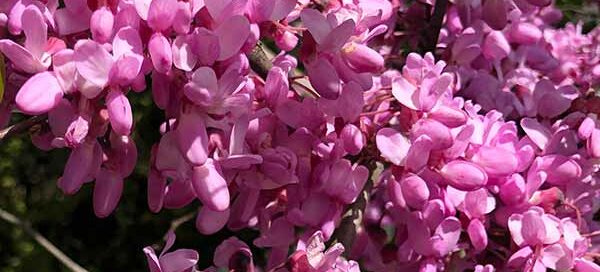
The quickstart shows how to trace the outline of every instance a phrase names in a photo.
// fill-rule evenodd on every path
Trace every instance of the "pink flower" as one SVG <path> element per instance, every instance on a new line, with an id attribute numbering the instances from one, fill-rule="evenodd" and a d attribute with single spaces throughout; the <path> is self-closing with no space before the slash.
<path id="1" fill-rule="evenodd" d="M 187 249 L 180 249 L 172 252 L 166 253 L 174 244 L 176 237 L 174 232 L 168 232 L 166 239 L 166 243 L 158 257 L 153 248 L 148 246 L 143 249 L 147 259 L 149 270 L 152 272 L 190 272 L 197 271 L 195 267 L 199 259 L 199 255 L 195 250 Z"/>

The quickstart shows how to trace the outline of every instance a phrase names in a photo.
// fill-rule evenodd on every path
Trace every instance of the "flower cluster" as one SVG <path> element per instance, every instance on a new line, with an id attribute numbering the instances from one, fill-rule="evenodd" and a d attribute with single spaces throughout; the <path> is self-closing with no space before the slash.
<path id="1" fill-rule="evenodd" d="M 129 99 L 151 91 L 154 106 L 164 112 L 159 139 L 151 151 L 147 198 L 151 212 L 199 205 L 195 225 L 200 235 L 210 235 L 222 230 L 255 229 L 260 235 L 252 242 L 230 237 L 214 251 L 214 265 L 201 271 L 455 271 L 600 271 L 592 259 L 598 256 L 599 223 L 593 219 L 600 208 L 600 186 L 596 173 L 600 164 L 600 107 L 592 91 L 600 85 L 600 27 L 584 34 L 581 25 L 554 26 L 562 16 L 551 0 L 457 0 L 448 4 L 434 53 L 401 53 L 402 48 L 428 36 L 416 30 L 438 1 L 339 0 L 331 1 L 285 0 L 64 0 L 12 0 L 0 4 L 0 51 L 6 57 L 5 90 L 0 109 L 0 125 L 5 126 L 13 108 L 27 115 L 47 115 L 47 119 L 31 138 L 40 149 L 65 148 L 72 150 L 57 186 L 66 194 L 75 194 L 85 183 L 94 182 L 93 205 L 97 217 L 108 217 L 118 206 L 125 180 L 135 169 L 138 153 L 132 134 L 136 129 Z M 188 248 L 166 253 L 174 244 L 175 234 L 169 231 L 163 251 L 157 256 L 152 246 L 144 248 L 150 271 L 200 271 L 197 252 Z M 249 243 L 268 252 L 266 267 L 257 267 Z M 279 52 L 266 56 L 263 41 L 269 41 Z M 401 26 L 416 27 L 402 32 Z"/>

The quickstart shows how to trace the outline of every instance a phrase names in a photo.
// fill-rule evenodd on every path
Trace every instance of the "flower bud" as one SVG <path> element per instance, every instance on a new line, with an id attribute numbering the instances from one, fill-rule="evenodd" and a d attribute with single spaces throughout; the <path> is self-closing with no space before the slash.
<path id="1" fill-rule="evenodd" d="M 61 87 L 53 72 L 43 72 L 35 75 L 27 80 L 16 95 L 15 101 L 18 109 L 27 114 L 34 115 L 42 114 L 49 111 L 59 104 L 63 96 L 63 92 Z"/>
<path id="2" fill-rule="evenodd" d="M 520 22 L 516 23 L 513 23 L 510 29 L 509 35 L 511 40 L 520 44 L 529 45 L 537 43 L 542 37 L 542 33 L 540 29 L 536 26 L 530 23 L 524 22 Z"/>
<path id="3" fill-rule="evenodd" d="M 506 0 L 486 0 L 483 4 L 483 9 L 482 11 L 483 19 L 492 29 L 497 30 L 502 30 L 506 25 L 508 21 L 507 18 L 507 5 Z"/>
<path id="4" fill-rule="evenodd" d="M 440 170 L 440 174 L 444 177 L 448 184 L 460 190 L 466 191 L 470 191 L 478 189 L 486 185 L 488 179 L 487 175 L 483 169 L 479 166 L 473 163 L 459 160 L 455 160 L 448 163 Z"/>
<path id="5" fill-rule="evenodd" d="M 199 210 L 196 218 L 195 225 L 197 230 L 204 235 L 208 235 L 213 234 L 217 232 L 223 228 L 227 222 L 229 218 L 230 213 L 230 209 L 225 209 L 227 210 L 221 212 L 212 210 L 206 206 L 202 206 Z"/>
<path id="6" fill-rule="evenodd" d="M 193 168 L 192 184 L 195 192 L 198 197 L 206 207 L 218 211 L 224 211 L 229 208 L 230 196 L 226 180 L 222 176 L 218 171 L 212 159 L 211 159 L 201 166 L 197 166 Z"/>
<path id="7" fill-rule="evenodd" d="M 493 31 L 488 34 L 485 39 L 483 46 L 483 53 L 486 58 L 492 60 L 500 60 L 508 56 L 511 51 L 511 47 L 507 40 L 502 32 L 498 31 Z"/>
<path id="8" fill-rule="evenodd" d="M 357 43 L 352 42 L 348 43 L 341 49 L 342 55 L 348 64 L 356 70 L 356 72 L 362 73 L 366 72 L 375 73 L 379 71 L 383 68 L 384 64 L 384 60 L 382 56 L 377 52 L 365 45 Z"/>
<path id="9" fill-rule="evenodd" d="M 155 33 L 150 39 L 148 44 L 148 48 L 151 58 L 153 65 L 157 72 L 165 74 L 169 72 L 173 63 L 173 59 L 171 46 L 167 38 L 160 33 Z"/>
<path id="10" fill-rule="evenodd" d="M 100 43 L 105 43 L 110 42 L 113 32 L 114 20 L 114 16 L 112 12 L 106 7 L 102 7 L 94 12 L 91 17 L 90 22 L 90 29 L 94 40 Z"/>
<path id="11" fill-rule="evenodd" d="M 121 177 L 114 171 L 105 169 L 101 169 L 96 178 L 93 195 L 93 205 L 96 216 L 102 218 L 107 217 L 116 207 L 122 194 L 123 188 L 123 178 Z"/>

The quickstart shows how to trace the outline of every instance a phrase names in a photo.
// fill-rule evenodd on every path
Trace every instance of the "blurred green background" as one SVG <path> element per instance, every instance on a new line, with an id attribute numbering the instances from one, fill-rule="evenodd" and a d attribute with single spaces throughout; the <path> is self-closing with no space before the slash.
<path id="1" fill-rule="evenodd" d="M 92 208 L 92 184 L 87 184 L 74 196 L 65 196 L 56 188 L 56 181 L 61 174 L 68 155 L 66 148 L 45 152 L 35 149 L 27 135 L 21 135 L 0 143 L 0 208 L 31 222 L 33 227 L 78 263 L 90 271 L 147 271 L 145 258 L 142 249 L 145 245 L 162 244 L 162 238 L 173 220 L 194 211 L 199 206 L 196 202 L 181 210 L 164 210 L 157 214 L 149 213 L 146 202 L 146 177 L 150 147 L 160 136 L 157 129 L 164 115 L 152 105 L 150 91 L 140 94 L 131 92 L 128 96 L 133 105 L 136 128 L 133 136 L 139 151 L 139 160 L 134 174 L 126 179 L 124 192 L 116 212 L 106 219 L 95 218 Z M 0 220 L 0 272 L 40 271 L 69 271 L 19 228 Z M 203 236 L 196 232 L 193 219 L 178 227 L 175 248 L 194 248 L 200 253 L 200 268 L 206 268 L 211 264 L 214 250 L 219 243 L 234 234 L 226 230 L 211 236 Z M 581 21 L 588 31 L 599 23 L 600 17 L 597 4 L 583 0 L 556 0 L 565 14 L 563 23 Z M 235 235 L 249 244 L 257 236 L 256 232 L 248 230 Z M 264 263 L 264 256 L 255 251 L 255 262 Z M 11 123 L 17 122 L 25 117 L 15 114 Z"/>

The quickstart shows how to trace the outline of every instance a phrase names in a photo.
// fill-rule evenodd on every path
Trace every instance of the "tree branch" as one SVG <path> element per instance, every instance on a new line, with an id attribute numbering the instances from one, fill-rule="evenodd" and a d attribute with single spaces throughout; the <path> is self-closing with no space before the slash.
<path id="1" fill-rule="evenodd" d="M 174 231 L 181 225 L 195 218 L 197 212 L 195 211 L 186 214 L 180 217 L 173 220 L 170 225 L 169 231 Z"/>
<path id="2" fill-rule="evenodd" d="M 40 124 L 46 121 L 47 117 L 46 115 L 38 115 L 40 116 L 35 116 L 10 126 L 1 130 L 0 131 L 0 142 L 10 137 L 24 132 L 28 130 L 32 127 L 38 124 Z"/>
<path id="3" fill-rule="evenodd" d="M 435 54 L 435 50 L 437 46 L 438 40 L 444 17 L 445 16 L 448 4 L 448 0 L 436 0 L 434 8 L 434 12 L 428 25 L 428 29 L 423 32 L 423 39 L 424 37 L 423 45 L 423 52 L 431 52 Z"/>
<path id="4" fill-rule="evenodd" d="M 39 244 L 50 253 L 57 259 L 73 272 L 87 272 L 87 270 L 82 267 L 75 262 L 66 255 L 64 253 L 38 232 L 30 226 L 29 222 L 22 220 L 18 218 L 12 214 L 0 208 L 0 218 L 7 222 L 19 227 L 23 230 L 29 235 Z"/>

